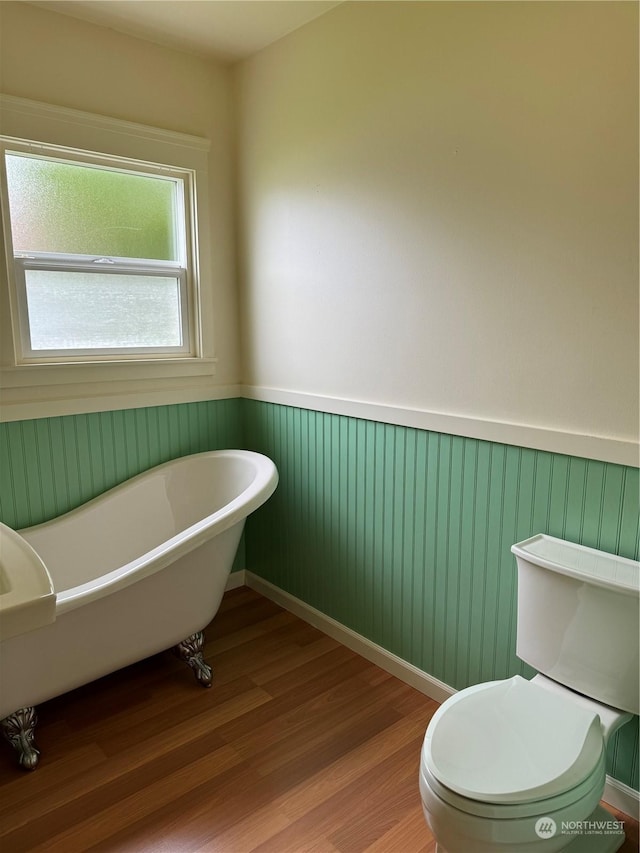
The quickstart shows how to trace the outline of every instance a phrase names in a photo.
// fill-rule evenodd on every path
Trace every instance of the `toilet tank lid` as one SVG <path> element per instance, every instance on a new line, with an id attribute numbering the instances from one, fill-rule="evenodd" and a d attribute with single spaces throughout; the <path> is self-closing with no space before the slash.
<path id="1" fill-rule="evenodd" d="M 574 788 L 589 776 L 598 765 L 604 746 L 598 715 L 519 676 L 501 681 L 489 682 L 463 690 L 448 699 L 435 713 L 428 727 L 423 748 L 423 758 L 430 772 L 446 787 L 469 799 L 497 804 L 522 803 L 556 796 Z"/>
<path id="2" fill-rule="evenodd" d="M 599 586 L 623 593 L 640 595 L 640 563 L 636 561 L 543 534 L 539 534 L 510 547 L 515 556 L 547 569 Z"/>

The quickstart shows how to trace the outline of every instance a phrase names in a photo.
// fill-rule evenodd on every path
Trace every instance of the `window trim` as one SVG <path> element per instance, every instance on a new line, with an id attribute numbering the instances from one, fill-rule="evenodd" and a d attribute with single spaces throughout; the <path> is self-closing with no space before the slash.
<path id="1" fill-rule="evenodd" d="M 6 252 L 5 240 L 0 240 L 0 422 L 93 411 L 122 409 L 144 405 L 160 405 L 209 399 L 217 392 L 214 380 L 217 360 L 214 337 L 214 305 L 217 287 L 213 272 L 221 265 L 212 258 L 210 222 L 214 223 L 218 234 L 218 217 L 210 217 L 209 153 L 211 144 L 208 139 L 6 95 L 0 94 L 3 135 L 14 140 L 32 140 L 35 152 L 43 146 L 103 153 L 113 162 L 124 160 L 158 164 L 171 163 L 177 170 L 192 170 L 196 181 L 189 226 L 192 230 L 194 275 L 198 286 L 193 292 L 199 308 L 192 333 L 200 344 L 196 354 L 164 358 L 142 356 L 111 361 L 81 359 L 56 363 L 19 363 L 15 346 L 14 329 L 16 318 L 15 295 L 10 292 L 7 271 L 13 259 Z M 215 165 L 214 175 L 218 176 L 221 166 Z M 0 210 L 3 220 L 7 212 Z"/>

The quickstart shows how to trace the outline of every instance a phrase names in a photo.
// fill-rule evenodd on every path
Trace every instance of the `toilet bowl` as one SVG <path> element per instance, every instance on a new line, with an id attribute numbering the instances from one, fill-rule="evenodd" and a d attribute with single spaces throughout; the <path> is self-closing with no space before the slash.
<path id="1" fill-rule="evenodd" d="M 424 815 L 437 842 L 436 853 L 599 853 L 613 853 L 624 843 L 624 828 L 599 806 L 606 780 L 606 746 L 613 733 L 637 712 L 637 696 L 628 690 L 628 674 L 637 670 L 638 652 L 637 598 L 640 587 L 640 564 L 542 535 L 512 547 L 518 558 L 519 586 L 518 609 L 518 656 L 547 674 L 538 674 L 530 681 L 518 675 L 469 687 L 450 697 L 435 713 L 427 729 L 421 753 L 419 783 Z M 619 685 L 616 673 L 615 649 L 625 658 Z M 548 672 L 562 672 L 564 681 L 556 681 Z M 550 624 L 548 614 L 552 603 L 555 620 Z M 613 698 L 620 702 L 615 707 L 608 703 Z M 601 661 L 613 661 L 607 668 Z"/>
<path id="2" fill-rule="evenodd" d="M 426 819 L 439 843 L 438 851 L 449 853 L 527 853 L 540 850 L 552 853 L 571 847 L 577 853 L 581 839 L 575 838 L 581 822 L 592 820 L 605 784 L 605 739 L 596 702 L 578 704 L 538 678 L 532 682 L 517 676 L 510 679 L 477 685 L 457 693 L 439 708 L 427 729 L 421 754 L 420 789 Z M 609 835 L 596 851 L 615 851 L 625 836 Z M 612 710 L 602 706 L 602 715 L 611 723 Z M 621 711 L 618 724 L 632 716 Z M 553 834 L 546 828 L 548 824 L 555 827 Z"/>

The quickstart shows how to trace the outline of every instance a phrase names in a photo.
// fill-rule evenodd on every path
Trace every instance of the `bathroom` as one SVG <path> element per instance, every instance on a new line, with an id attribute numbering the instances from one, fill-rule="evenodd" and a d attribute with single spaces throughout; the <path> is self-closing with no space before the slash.
<path id="1" fill-rule="evenodd" d="M 19 528 L 60 514 L 142 470 L 179 455 L 240 445 L 268 454 L 277 464 L 281 482 L 272 499 L 249 522 L 235 568 L 261 580 L 264 594 L 280 590 L 422 672 L 432 680 L 454 688 L 531 671 L 515 657 L 515 575 L 511 544 L 541 532 L 638 560 L 637 5 L 632 3 L 342 3 L 246 59 L 215 59 L 59 12 L 54 3 L 2 3 L 1 91 L 6 95 L 208 139 L 209 240 L 205 297 L 216 369 L 182 376 L 95 380 L 86 370 L 73 379 L 44 377 L 22 381 L 3 343 L 0 521 Z M 639 795 L 637 718 L 609 746 L 607 800 L 632 815 Z"/>

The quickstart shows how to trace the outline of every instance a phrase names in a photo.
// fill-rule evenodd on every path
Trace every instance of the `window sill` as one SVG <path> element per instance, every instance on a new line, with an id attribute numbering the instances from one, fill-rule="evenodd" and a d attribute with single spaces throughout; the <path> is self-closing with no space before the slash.
<path id="1" fill-rule="evenodd" d="M 1 394 L 0 421 L 9 421 L 130 408 L 148 405 L 163 405 L 209 399 L 212 393 L 216 359 L 185 358 L 165 361 L 138 361 L 102 363 L 78 363 L 22 365 L 0 369 L 0 388 Z"/>

